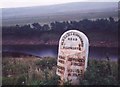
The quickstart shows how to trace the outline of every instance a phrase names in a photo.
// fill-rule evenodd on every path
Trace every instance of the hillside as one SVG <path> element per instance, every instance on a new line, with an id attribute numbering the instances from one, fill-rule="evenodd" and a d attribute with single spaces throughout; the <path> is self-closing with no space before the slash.
<path id="1" fill-rule="evenodd" d="M 21 26 L 19 25 L 7 27 L 3 27 L 2 33 L 2 37 L 3 41 L 2 44 L 5 45 L 58 45 L 58 44 L 60 37 L 65 31 L 73 29 L 78 30 L 86 34 L 90 42 L 90 46 L 105 47 L 118 47 L 118 21 L 113 21 L 115 20 L 111 17 L 110 16 L 108 21 L 108 19 L 98 19 L 95 21 L 93 21 L 86 19 L 79 21 L 73 21 L 53 22 L 50 25 L 46 24 L 42 25 L 38 23 L 33 23 L 31 28 L 31 25 L 26 25 L 28 24 Z"/>
<path id="2" fill-rule="evenodd" d="M 60 4 L 56 5 L 42 6 L 29 7 L 15 8 L 3 8 L 2 11 L 2 16 L 3 26 L 14 25 L 18 24 L 23 25 L 29 23 L 38 22 L 43 24 L 45 23 L 49 23 L 55 21 L 59 21 L 74 20 L 78 20 L 87 18 L 88 19 L 104 18 L 113 17 L 117 17 L 118 5 L 118 3 L 116 2 L 79 2 L 75 3 Z"/>

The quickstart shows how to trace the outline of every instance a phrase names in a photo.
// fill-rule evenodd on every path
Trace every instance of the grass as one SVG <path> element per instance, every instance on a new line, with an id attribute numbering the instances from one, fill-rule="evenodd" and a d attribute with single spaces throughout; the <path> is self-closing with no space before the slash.
<path id="1" fill-rule="evenodd" d="M 2 82 L 3 85 L 58 85 L 59 78 L 56 74 L 56 72 L 57 58 L 52 58 L 48 57 L 44 58 L 30 57 L 29 56 L 27 57 L 14 58 L 10 57 L 9 58 L 7 57 L 3 58 L 2 65 L 2 71 L 3 75 Z M 80 80 L 80 85 L 118 85 L 118 80 L 117 82 L 118 76 L 117 66 L 118 67 L 117 61 L 112 61 L 102 60 L 90 59 L 89 57 L 88 68 L 87 66 L 87 71 L 85 72 L 84 79 Z M 70 85 L 69 83 L 65 84 L 63 85 Z"/>

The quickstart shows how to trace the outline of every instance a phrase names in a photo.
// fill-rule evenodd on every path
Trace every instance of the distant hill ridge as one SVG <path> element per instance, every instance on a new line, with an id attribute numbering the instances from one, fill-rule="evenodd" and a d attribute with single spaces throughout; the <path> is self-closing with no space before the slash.
<path id="1" fill-rule="evenodd" d="M 85 12 L 84 11 L 94 10 L 98 11 L 97 10 L 101 11 L 99 10 L 103 11 L 101 10 L 109 10 L 107 9 L 112 10 L 114 10 L 118 8 L 117 4 L 118 6 L 117 2 L 78 2 L 76 3 L 75 1 L 74 3 L 60 4 L 56 5 L 40 6 L 29 7 L 13 8 L 3 8 L 3 18 L 9 16 L 15 16 L 26 15 L 39 14 L 39 15 L 51 13 L 67 12 L 76 11 L 81 11 Z"/>
<path id="2" fill-rule="evenodd" d="M 15 23 L 19 24 L 24 22 L 24 24 L 29 22 L 31 23 L 36 22 L 40 22 L 47 23 L 53 21 L 61 21 L 78 19 L 79 20 L 81 18 L 86 18 L 90 17 L 88 18 L 101 17 L 106 17 L 107 15 L 110 16 L 117 16 L 118 7 L 118 3 L 116 2 L 75 2 L 73 3 L 59 4 L 55 5 L 41 6 L 28 7 L 14 8 L 3 8 L 2 11 L 2 15 L 3 25 L 11 24 L 15 24 Z"/>

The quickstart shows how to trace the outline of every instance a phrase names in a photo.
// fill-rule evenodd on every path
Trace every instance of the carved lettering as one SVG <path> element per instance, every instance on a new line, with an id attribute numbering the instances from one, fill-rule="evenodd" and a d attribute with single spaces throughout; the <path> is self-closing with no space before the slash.
<path id="1" fill-rule="evenodd" d="M 79 76 L 81 76 L 82 77 L 86 69 L 87 65 L 88 50 L 89 44 L 88 40 L 86 36 L 86 35 L 79 31 L 75 30 L 70 30 L 66 32 L 61 36 L 59 43 L 58 57 L 57 68 L 57 75 L 59 75 L 62 81 L 66 80 L 65 81 L 71 80 L 71 83 L 74 84 L 74 82 L 79 82 L 78 79 L 79 81 Z"/>

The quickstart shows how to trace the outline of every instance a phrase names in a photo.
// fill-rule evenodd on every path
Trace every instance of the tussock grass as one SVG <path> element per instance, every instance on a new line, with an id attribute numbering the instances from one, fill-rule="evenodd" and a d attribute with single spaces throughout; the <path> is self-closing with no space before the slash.
<path id="1" fill-rule="evenodd" d="M 56 74 L 56 72 L 57 58 L 45 57 L 46 58 L 29 57 L 28 56 L 26 57 L 15 58 L 9 57 L 3 58 L 2 65 L 3 70 L 2 71 L 3 75 L 2 84 L 5 85 L 58 85 L 59 78 Z M 101 60 L 91 59 L 89 58 L 87 70 L 85 73 L 84 79 L 80 80 L 80 85 L 117 85 L 118 83 L 117 78 L 118 80 L 118 65 L 117 61 L 111 61 L 111 59 L 108 63 L 108 60 Z M 70 85 L 68 82 L 67 85 Z M 110 65 L 110 69 L 109 67 Z"/>

